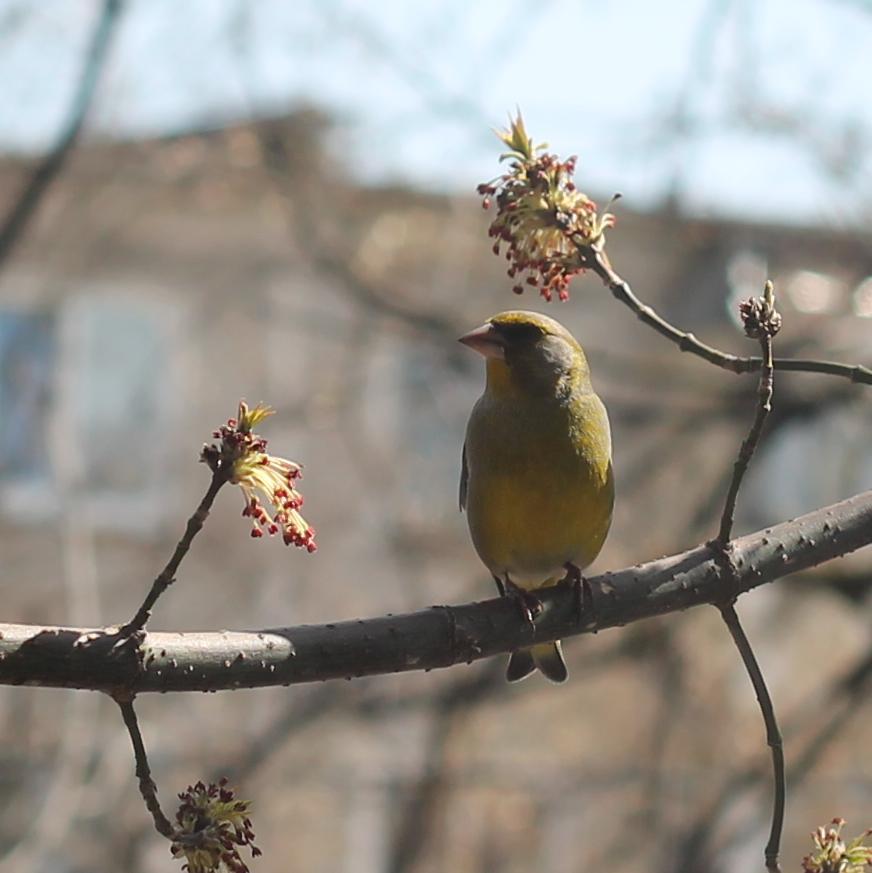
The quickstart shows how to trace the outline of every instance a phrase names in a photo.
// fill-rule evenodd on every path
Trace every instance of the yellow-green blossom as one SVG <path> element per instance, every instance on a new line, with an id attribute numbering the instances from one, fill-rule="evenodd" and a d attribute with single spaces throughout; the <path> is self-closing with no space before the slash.
<path id="1" fill-rule="evenodd" d="M 254 433 L 253 428 L 275 411 L 263 403 L 251 408 L 241 400 L 237 418 L 229 420 L 212 434 L 221 444 L 204 447 L 202 458 L 214 469 L 223 469 L 228 481 L 240 487 L 246 502 L 242 514 L 252 520 L 251 537 L 262 537 L 265 532 L 271 535 L 280 533 L 285 544 L 298 546 L 314 553 L 316 549 L 314 528 L 307 523 L 299 511 L 303 504 L 303 498 L 295 486 L 301 475 L 301 466 L 295 462 L 267 453 L 267 440 Z"/>
<path id="2" fill-rule="evenodd" d="M 249 802 L 236 799 L 232 790 L 227 787 L 227 779 L 222 779 L 218 784 L 198 782 L 179 795 L 181 803 L 176 814 L 177 826 L 170 849 L 175 858 L 184 857 L 185 863 L 182 869 L 192 873 L 214 873 L 224 870 L 234 873 L 248 873 L 249 869 L 237 850 L 243 846 L 249 846 L 253 858 L 262 853 L 254 844 L 254 835 L 249 815 Z"/>
<path id="3" fill-rule="evenodd" d="M 872 847 L 863 844 L 864 839 L 872 834 L 872 830 L 868 830 L 846 845 L 841 835 L 845 820 L 836 817 L 828 828 L 818 827 L 812 836 L 817 851 L 805 857 L 802 862 L 805 873 L 862 873 L 867 868 L 872 868 Z"/>

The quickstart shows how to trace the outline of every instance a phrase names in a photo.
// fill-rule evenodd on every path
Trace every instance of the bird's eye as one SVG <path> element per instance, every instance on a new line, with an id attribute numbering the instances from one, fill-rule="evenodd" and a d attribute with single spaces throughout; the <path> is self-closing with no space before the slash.
<path id="1" fill-rule="evenodd" d="M 543 334 L 542 328 L 532 323 L 526 322 L 508 323 L 495 325 L 500 334 L 509 342 L 514 343 L 536 342 Z"/>

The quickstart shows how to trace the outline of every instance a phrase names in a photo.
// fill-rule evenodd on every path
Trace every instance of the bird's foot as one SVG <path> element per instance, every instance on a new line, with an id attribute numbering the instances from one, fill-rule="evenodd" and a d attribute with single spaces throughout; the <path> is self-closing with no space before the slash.
<path id="1" fill-rule="evenodd" d="M 503 582 L 497 575 L 493 575 L 493 579 L 494 581 L 500 597 L 506 597 L 506 590 L 505 586 Z"/>
<path id="2" fill-rule="evenodd" d="M 581 626 L 584 616 L 589 615 L 592 623 L 596 625 L 596 609 L 592 591 L 589 581 L 583 576 L 579 567 L 570 561 L 563 565 L 567 572 L 561 584 L 568 584 L 573 587 L 575 595 L 575 615 L 577 624 Z"/>
<path id="3" fill-rule="evenodd" d="M 507 577 L 504 583 L 504 595 L 517 603 L 526 621 L 533 627 L 535 626 L 535 619 L 543 610 L 542 604 L 538 597 L 533 593 L 518 586 Z"/>

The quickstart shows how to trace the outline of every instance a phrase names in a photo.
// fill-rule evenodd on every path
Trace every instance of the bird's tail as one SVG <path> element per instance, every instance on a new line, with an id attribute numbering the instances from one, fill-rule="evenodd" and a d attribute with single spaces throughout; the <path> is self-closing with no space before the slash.
<path id="1" fill-rule="evenodd" d="M 506 677 L 509 682 L 516 682 L 526 677 L 537 668 L 549 680 L 556 683 L 561 683 L 566 681 L 568 677 L 568 672 L 562 652 L 560 641 L 556 641 L 537 645 L 513 652 L 507 665 Z"/>

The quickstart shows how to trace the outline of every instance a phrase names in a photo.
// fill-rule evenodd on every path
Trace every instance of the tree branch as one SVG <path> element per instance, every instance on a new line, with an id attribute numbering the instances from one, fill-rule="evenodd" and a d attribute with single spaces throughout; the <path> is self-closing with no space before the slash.
<path id="1" fill-rule="evenodd" d="M 759 371 L 763 365 L 763 359 L 759 357 L 742 357 L 723 352 L 698 340 L 692 333 L 680 330 L 660 316 L 655 310 L 638 299 L 627 282 L 615 272 L 603 251 L 587 246 L 584 251 L 586 264 L 603 282 L 611 291 L 614 297 L 629 308 L 641 321 L 672 342 L 683 352 L 689 352 L 717 366 L 737 374 Z M 853 382 L 872 385 L 872 370 L 864 366 L 816 360 L 775 358 L 773 362 L 775 370 L 810 372 L 843 377 Z"/>
<path id="2" fill-rule="evenodd" d="M 767 280 L 763 298 L 752 298 L 742 303 L 739 307 L 746 334 L 759 340 L 763 364 L 759 381 L 755 418 L 747 436 L 742 443 L 734 468 L 721 519 L 719 531 L 713 547 L 722 552 L 726 571 L 733 576 L 736 572 L 728 547 L 733 525 L 737 497 L 745 474 L 758 445 L 767 417 L 771 411 L 774 386 L 774 375 L 772 341 L 781 326 L 781 317 L 775 309 L 773 283 Z M 773 811 L 769 838 L 764 853 L 766 868 L 771 873 L 780 873 L 779 859 L 781 834 L 783 827 L 786 791 L 783 744 L 772 700 L 761 669 L 734 606 L 734 598 L 717 606 L 739 652 L 754 689 L 765 725 L 767 742 L 771 749 L 773 769 Z"/>
<path id="3" fill-rule="evenodd" d="M 102 68 L 117 27 L 123 5 L 122 0 L 104 0 L 85 58 L 77 90 L 70 109 L 69 117 L 52 148 L 34 169 L 22 192 L 0 224 L 0 264 L 5 262 L 24 233 L 29 222 L 52 183 L 62 170 L 80 134 L 88 113 Z"/>
<path id="4" fill-rule="evenodd" d="M 858 713 L 872 690 L 872 647 L 834 680 L 828 692 L 820 698 L 809 697 L 795 714 L 786 732 L 795 734 L 811 710 L 823 715 L 822 723 L 804 744 L 788 770 L 789 781 L 795 789 L 807 776 L 851 717 Z M 755 761 L 732 775 L 720 789 L 716 797 L 701 809 L 690 829 L 676 839 L 679 849 L 676 856 L 676 869 L 686 870 L 705 869 L 705 859 L 713 852 L 712 845 L 715 832 L 711 823 L 724 820 L 727 811 L 763 781 L 763 773 Z M 755 816 L 753 827 L 759 826 L 759 821 Z M 749 830 L 746 822 L 745 833 Z"/>
<path id="5" fill-rule="evenodd" d="M 597 604 L 598 624 L 578 626 L 574 592 L 567 586 L 541 590 L 543 612 L 533 629 L 519 618 L 515 605 L 500 599 L 456 606 L 439 606 L 411 614 L 322 625 L 269 629 L 257 632 L 145 633 L 140 646 L 133 648 L 115 632 L 26 625 L 0 625 L 0 684 L 22 684 L 102 690 L 118 695 L 151 691 L 217 690 L 280 685 L 445 667 L 508 652 L 536 641 L 546 641 L 604 629 L 706 603 L 720 603 L 760 585 L 819 564 L 872 543 L 872 494 L 871 490 L 788 522 L 735 539 L 729 546 L 736 574 L 725 572 L 722 559 L 708 545 L 589 579 Z"/>
<path id="6" fill-rule="evenodd" d="M 773 811 L 769 838 L 764 853 L 766 868 L 773 873 L 780 873 L 779 858 L 781 834 L 783 827 L 786 793 L 786 788 L 783 743 L 774 708 L 762 671 L 732 603 L 720 607 L 720 612 L 729 630 L 742 659 L 752 683 L 765 723 L 767 743 L 771 750 L 773 769 Z"/>
<path id="7" fill-rule="evenodd" d="M 188 520 L 184 534 L 178 543 L 170 560 L 155 580 L 148 594 L 133 618 L 120 629 L 121 637 L 128 637 L 140 631 L 150 618 L 152 608 L 160 596 L 175 580 L 175 573 L 189 550 L 194 537 L 199 533 L 208 517 L 212 505 L 219 491 L 228 480 L 227 472 L 221 468 L 214 470 L 209 487 L 196 510 Z"/>
<path id="8" fill-rule="evenodd" d="M 171 823 L 162 810 L 157 797 L 157 788 L 152 778 L 147 755 L 133 704 L 133 697 L 116 699 L 132 742 L 136 764 L 136 773 L 140 792 L 147 808 L 152 816 L 156 830 L 168 839 L 172 839 L 174 835 L 174 829 Z"/>
<path id="9" fill-rule="evenodd" d="M 718 545 L 725 547 L 731 536 L 738 493 L 747 470 L 759 442 L 765 422 L 771 410 L 774 387 L 774 365 L 772 351 L 772 336 L 764 332 L 760 337 L 763 365 L 759 382 L 758 397 L 754 421 L 745 440 L 742 442 L 738 456 L 735 462 L 733 472 L 723 510 L 717 540 Z M 771 290 L 771 283 L 767 283 L 767 288 Z"/>

